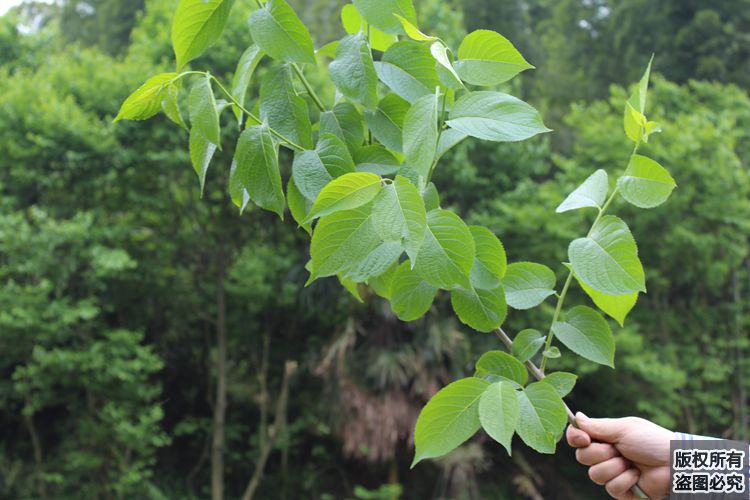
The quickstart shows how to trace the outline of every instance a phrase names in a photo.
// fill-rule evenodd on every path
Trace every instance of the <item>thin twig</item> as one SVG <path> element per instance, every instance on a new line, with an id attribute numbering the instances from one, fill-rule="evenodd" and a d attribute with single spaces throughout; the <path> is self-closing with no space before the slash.
<path id="1" fill-rule="evenodd" d="M 327 111 L 321 100 L 308 81 L 297 64 L 295 63 L 290 64 L 300 80 L 317 107 L 318 107 L 319 111 L 323 112 Z"/>

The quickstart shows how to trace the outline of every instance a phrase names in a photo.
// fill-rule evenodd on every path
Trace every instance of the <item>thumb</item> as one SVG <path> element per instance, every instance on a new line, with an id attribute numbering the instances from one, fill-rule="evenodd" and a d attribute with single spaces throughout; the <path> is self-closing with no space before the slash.
<path id="1" fill-rule="evenodd" d="M 617 443 L 625 431 L 625 424 L 622 419 L 602 418 L 594 419 L 588 417 L 580 411 L 576 415 L 576 422 L 579 428 L 584 431 L 596 440 L 609 443 Z"/>

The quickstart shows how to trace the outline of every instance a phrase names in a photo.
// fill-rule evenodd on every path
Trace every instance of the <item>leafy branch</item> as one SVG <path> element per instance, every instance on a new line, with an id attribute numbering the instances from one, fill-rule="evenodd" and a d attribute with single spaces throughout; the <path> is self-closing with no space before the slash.
<path id="1" fill-rule="evenodd" d="M 554 337 L 554 326 L 558 321 L 568 291 L 572 283 L 574 274 L 570 268 L 561 291 L 557 296 L 557 301 L 545 342 L 543 353 L 549 353 L 551 348 Z M 610 205 L 618 193 L 618 187 L 615 188 L 598 211 L 597 215 L 590 227 L 586 238 L 590 238 L 594 229 L 606 213 Z M 549 358 L 550 360 L 550 355 L 544 355 L 539 368 L 543 374 Z M 640 141 L 639 139 L 636 144 L 630 157 L 631 159 L 636 155 Z"/>
<path id="2" fill-rule="evenodd" d="M 189 131 L 190 158 L 203 190 L 215 150 L 221 147 L 221 114 L 230 107 L 241 127 L 228 177 L 231 200 L 242 212 L 250 201 L 283 217 L 287 208 L 299 227 L 311 235 L 308 283 L 333 276 L 360 301 L 360 286 L 370 286 L 404 322 L 416 320 L 428 313 L 438 292 L 450 293 L 452 308 L 461 322 L 481 333 L 495 332 L 507 349 L 486 352 L 477 360 L 475 375 L 453 382 L 437 393 L 423 409 L 416 424 L 414 465 L 424 459 L 445 455 L 482 428 L 510 452 L 513 435 L 540 453 L 553 453 L 567 422 L 574 423 L 573 414 L 562 400 L 575 386 L 576 375 L 563 372 L 544 373 L 550 360 L 563 355 L 553 340 L 591 362 L 614 368 L 615 340 L 608 322 L 595 308 L 579 305 L 565 311 L 565 301 L 574 278 L 600 310 L 622 324 L 645 287 L 645 275 L 634 238 L 625 222 L 607 211 L 617 196 L 640 208 L 653 208 L 665 202 L 676 185 L 669 173 L 654 160 L 638 154 L 638 147 L 660 128 L 644 116 L 651 64 L 624 107 L 624 132 L 635 145 L 626 169 L 611 192 L 608 173 L 596 170 L 557 207 L 557 213 L 592 208 L 599 210 L 587 234 L 571 242 L 568 249 L 569 272 L 560 292 L 556 292 L 556 274 L 542 263 L 508 262 L 501 240 L 486 227 L 467 225 L 458 214 L 441 207 L 439 190 L 431 180 L 443 154 L 467 138 L 497 142 L 521 141 L 549 132 L 536 108 L 495 88 L 532 67 L 507 38 L 489 29 L 468 33 L 455 51 L 441 39 L 420 30 L 412 1 L 355 0 L 341 10 L 345 36 L 315 51 L 312 36 L 285 0 L 259 2 L 248 23 L 255 44 L 244 51 L 229 89 L 207 71 L 181 71 L 219 39 L 233 2 L 229 0 L 181 0 L 175 15 L 172 33 L 177 72 L 153 76 L 125 100 L 116 119 L 144 120 L 161 112 Z M 501 329 L 510 309 L 525 310 L 538 306 L 553 295 L 557 301 L 546 337 L 532 327 L 522 330 L 512 339 Z M 325 67 L 338 96 L 332 108 L 327 109 L 304 75 L 303 67 Z M 179 81 L 186 75 L 197 75 L 188 97 L 189 128 L 181 116 Z M 263 62 L 267 69 L 253 108 L 244 104 L 256 67 Z M 290 176 L 283 178 L 278 152 L 281 144 L 294 150 Z M 313 110 L 295 87 L 295 76 L 311 99 Z M 229 101 L 215 99 L 213 83 Z"/>

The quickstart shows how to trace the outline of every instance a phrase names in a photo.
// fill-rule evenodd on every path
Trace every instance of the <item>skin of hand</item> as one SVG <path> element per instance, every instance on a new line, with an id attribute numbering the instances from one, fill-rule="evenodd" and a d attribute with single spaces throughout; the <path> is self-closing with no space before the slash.
<path id="1" fill-rule="evenodd" d="M 644 419 L 635 417 L 593 419 L 578 411 L 575 418 L 579 428 L 569 426 L 566 432 L 566 437 L 570 446 L 576 448 L 576 458 L 581 464 L 589 466 L 589 476 L 595 484 L 603 485 L 612 497 L 621 500 L 633 500 L 637 498 L 630 492 L 630 488 L 637 483 L 650 499 L 662 499 L 668 495 L 670 483 L 670 442 L 673 438 L 673 432 Z"/>

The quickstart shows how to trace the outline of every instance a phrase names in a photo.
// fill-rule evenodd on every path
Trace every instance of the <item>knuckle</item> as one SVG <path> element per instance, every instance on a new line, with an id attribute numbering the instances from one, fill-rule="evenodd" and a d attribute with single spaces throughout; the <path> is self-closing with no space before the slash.
<path id="1" fill-rule="evenodd" d="M 625 458 L 621 456 L 616 456 L 618 457 L 611 458 L 613 468 L 616 468 L 621 469 L 624 471 L 628 468 L 629 464 L 629 463 Z"/>
<path id="2" fill-rule="evenodd" d="M 645 422 L 646 422 L 643 418 L 631 416 L 624 418 L 625 423 L 631 426 L 638 426 Z"/>

